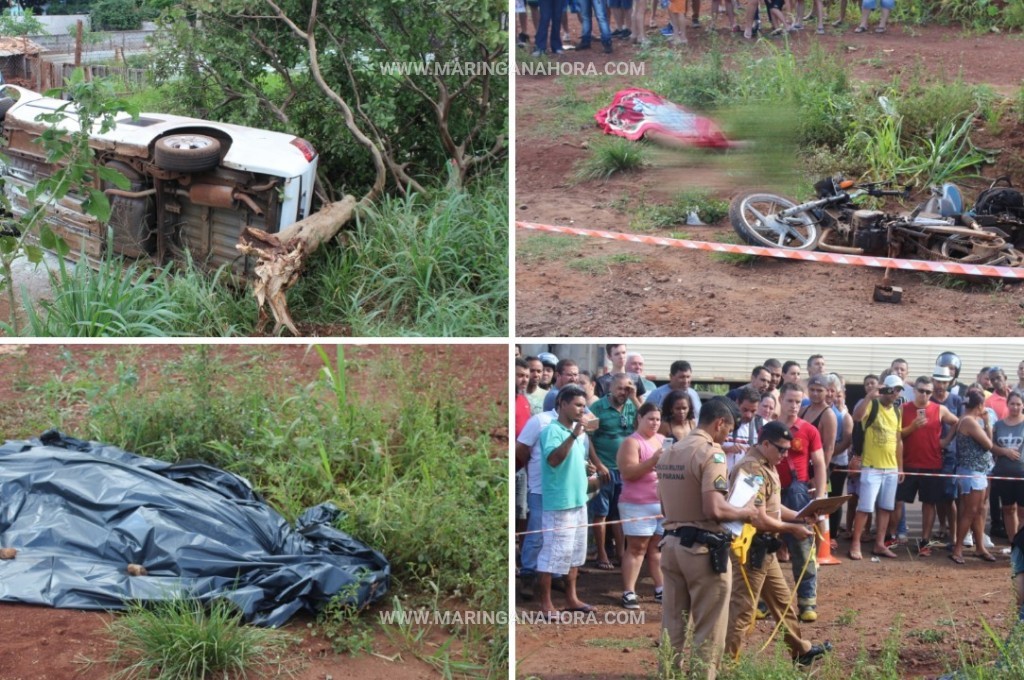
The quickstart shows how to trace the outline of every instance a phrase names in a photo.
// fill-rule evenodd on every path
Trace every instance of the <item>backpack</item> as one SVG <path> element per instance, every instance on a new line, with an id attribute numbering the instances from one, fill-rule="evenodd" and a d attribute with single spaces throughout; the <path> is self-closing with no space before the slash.
<path id="1" fill-rule="evenodd" d="M 878 399 L 872 400 L 871 408 L 866 423 L 856 422 L 854 424 L 851 446 L 853 454 L 858 456 L 862 455 L 863 451 L 865 432 L 873 423 L 877 417 L 879 408 Z"/>

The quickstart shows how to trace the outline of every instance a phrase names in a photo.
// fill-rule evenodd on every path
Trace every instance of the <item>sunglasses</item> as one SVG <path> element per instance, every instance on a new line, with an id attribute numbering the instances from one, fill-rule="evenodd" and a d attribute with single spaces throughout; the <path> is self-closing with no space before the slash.
<path id="1" fill-rule="evenodd" d="M 924 395 L 931 395 L 933 392 L 933 390 L 924 389 L 920 388 L 916 388 L 917 393 Z"/>
<path id="2" fill-rule="evenodd" d="M 890 395 L 894 393 L 894 392 L 893 388 L 884 387 L 879 390 L 879 394 L 884 395 Z"/>
<path id="3" fill-rule="evenodd" d="M 787 454 L 790 450 L 792 446 L 786 446 L 784 447 L 770 441 L 765 442 L 769 444 L 778 450 L 782 454 Z"/>

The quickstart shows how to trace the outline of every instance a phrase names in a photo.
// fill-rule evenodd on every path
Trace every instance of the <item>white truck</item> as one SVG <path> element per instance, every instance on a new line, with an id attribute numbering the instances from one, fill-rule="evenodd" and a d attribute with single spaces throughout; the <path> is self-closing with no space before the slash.
<path id="1" fill-rule="evenodd" d="M 197 264 L 211 270 L 226 264 L 237 274 L 246 274 L 253 265 L 234 248 L 242 228 L 252 227 L 275 233 L 310 214 L 318 155 L 310 142 L 288 134 L 167 114 L 145 113 L 134 119 L 126 113 L 118 116 L 116 127 L 103 134 L 95 127 L 90 140 L 98 164 L 117 169 L 131 181 L 131 189 L 123 190 L 96 179 L 96 187 L 109 196 L 113 210 L 109 221 L 115 254 L 131 258 L 151 257 L 159 264 L 183 257 L 186 249 Z M 16 217 L 31 208 L 25 192 L 55 170 L 36 138 L 49 126 L 36 118 L 68 104 L 60 128 L 75 133 L 79 128 L 75 105 L 12 85 L 0 85 L 0 131 L 6 143 L 6 161 L 0 164 L 0 180 Z M 45 222 L 69 244 L 72 256 L 85 255 L 94 263 L 107 254 L 107 226 L 81 210 L 84 196 L 72 193 L 50 208 Z"/>

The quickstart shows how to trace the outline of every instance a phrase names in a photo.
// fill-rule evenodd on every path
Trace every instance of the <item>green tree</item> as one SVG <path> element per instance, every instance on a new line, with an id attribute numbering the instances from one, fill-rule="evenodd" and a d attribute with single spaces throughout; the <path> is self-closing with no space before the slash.
<path id="1" fill-rule="evenodd" d="M 501 13 L 508 10 L 502 0 L 427 0 L 417 3 L 395 0 L 356 5 L 340 0 L 190 0 L 164 15 L 164 37 L 158 46 L 157 77 L 174 87 L 191 113 L 267 127 L 286 128 L 313 141 L 321 152 L 323 196 L 336 196 L 340 187 L 377 188 L 384 176 L 401 189 L 420 189 L 425 180 L 450 177 L 458 185 L 506 158 L 508 110 L 507 35 L 500 27 Z M 385 72 L 391 63 L 430 71 L 419 75 Z"/>
<path id="2" fill-rule="evenodd" d="M 24 14 L 17 16 L 13 16 L 7 12 L 0 16 L 0 36 L 14 36 L 37 35 L 43 33 L 43 27 L 40 21 L 34 17 L 32 9 L 25 9 Z"/>

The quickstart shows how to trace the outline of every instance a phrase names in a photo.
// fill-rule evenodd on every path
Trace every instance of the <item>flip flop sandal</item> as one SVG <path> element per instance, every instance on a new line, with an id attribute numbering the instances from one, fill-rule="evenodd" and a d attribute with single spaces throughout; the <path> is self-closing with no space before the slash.
<path id="1" fill-rule="evenodd" d="M 573 608 L 567 608 L 560 610 L 563 612 L 571 612 L 592 613 L 596 611 L 596 609 L 593 605 L 585 604 L 581 607 Z"/>
<path id="2" fill-rule="evenodd" d="M 953 562 L 959 565 L 963 565 L 965 564 L 965 560 L 961 557 L 952 554 L 948 556 Z"/>
<path id="3" fill-rule="evenodd" d="M 856 33 L 864 33 L 868 30 L 866 28 L 862 26 L 858 26 L 854 31 Z"/>
<path id="4" fill-rule="evenodd" d="M 595 568 L 601 570 L 610 571 L 615 569 L 615 566 L 611 562 L 605 561 L 600 561 L 595 564 Z"/>
<path id="5" fill-rule="evenodd" d="M 990 562 L 996 562 L 997 560 L 995 556 L 990 553 L 985 553 L 983 554 L 976 554 L 977 557 L 985 561 Z"/>
<path id="6" fill-rule="evenodd" d="M 875 33 L 882 34 L 886 33 L 886 28 L 884 27 L 879 27 L 875 29 Z"/>
<path id="7" fill-rule="evenodd" d="M 880 551 L 876 551 L 872 550 L 872 555 L 880 557 L 893 558 L 893 559 L 898 558 L 898 555 L 894 553 L 890 550 Z"/>
<path id="8" fill-rule="evenodd" d="M 863 559 L 861 552 L 855 552 L 851 551 L 847 553 L 850 560 L 859 561 Z"/>

